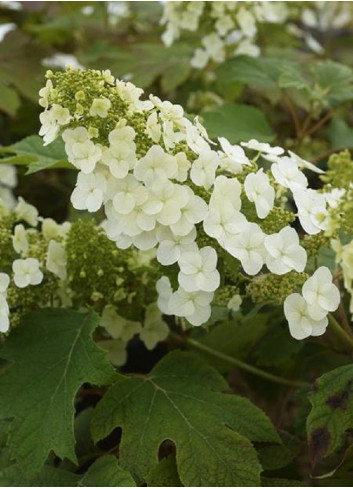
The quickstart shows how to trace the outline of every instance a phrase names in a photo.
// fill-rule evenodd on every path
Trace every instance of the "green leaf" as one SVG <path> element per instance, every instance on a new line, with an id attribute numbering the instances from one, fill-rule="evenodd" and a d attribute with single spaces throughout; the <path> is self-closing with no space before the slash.
<path id="1" fill-rule="evenodd" d="M 300 453 L 300 441 L 295 437 L 284 431 L 283 430 L 280 434 L 283 445 L 267 444 L 259 450 L 259 459 L 264 470 L 275 470 L 288 466 Z"/>
<path id="2" fill-rule="evenodd" d="M 9 87 L 3 83 L 0 83 L 0 111 L 3 111 L 11 116 L 15 115 L 20 105 L 20 99 L 16 91 Z"/>
<path id="3" fill-rule="evenodd" d="M 339 63 L 328 60 L 316 63 L 313 68 L 313 72 L 316 85 L 320 86 L 320 91 L 325 94 L 325 97 L 330 105 L 334 107 L 344 102 L 353 100 L 353 70 L 349 67 Z"/>
<path id="4" fill-rule="evenodd" d="M 337 118 L 333 118 L 330 125 L 329 134 L 330 139 L 332 148 L 339 149 L 353 148 L 353 130 L 344 120 Z"/>
<path id="5" fill-rule="evenodd" d="M 108 455 L 99 458 L 92 464 L 80 482 L 79 486 L 92 487 L 137 487 L 133 479 L 129 473 L 120 467 L 117 458 L 112 455 Z"/>
<path id="6" fill-rule="evenodd" d="M 179 478 L 176 462 L 175 454 L 171 454 L 160 461 L 156 466 L 152 468 L 148 475 L 146 479 L 148 486 L 159 487 L 182 487 L 182 484 Z"/>
<path id="7" fill-rule="evenodd" d="M 160 77 L 162 89 L 165 91 L 169 91 L 173 90 L 183 83 L 189 76 L 191 71 L 190 61 L 193 51 L 193 47 L 185 43 L 176 43 L 169 48 L 165 48 L 160 41 L 156 42 L 151 41 L 142 43 L 128 44 L 117 46 L 116 43 L 110 45 L 106 43 L 95 44 L 92 48 L 91 52 L 81 58 L 84 65 L 98 69 L 105 69 L 108 65 L 115 77 L 121 78 L 129 74 L 129 78 L 135 84 L 140 87 L 145 88 L 149 86 Z"/>
<path id="8" fill-rule="evenodd" d="M 268 317 L 266 314 L 257 313 L 256 320 L 250 319 L 240 319 L 236 318 L 231 321 L 224 322 L 214 327 L 205 337 L 201 342 L 213 349 L 234 357 L 240 359 L 244 359 L 247 355 L 252 347 L 265 335 L 268 329 L 267 325 Z M 206 353 L 201 353 L 210 364 L 222 372 L 228 372 L 235 367 L 226 362 Z"/>
<path id="9" fill-rule="evenodd" d="M 300 91 L 305 91 L 311 100 L 319 101 L 324 105 L 334 107 L 344 102 L 353 100 L 353 70 L 349 67 L 329 60 L 316 62 L 312 65 L 308 66 L 296 64 L 289 65 L 284 68 L 279 80 L 279 86 L 282 88 L 294 88 Z"/>
<path id="10" fill-rule="evenodd" d="M 310 81 L 301 70 L 301 65 L 297 64 L 292 64 L 284 67 L 281 74 L 279 78 L 279 84 L 280 88 L 294 88 L 298 90 L 304 90 L 311 91 L 311 86 Z"/>
<path id="11" fill-rule="evenodd" d="M 41 137 L 36 135 L 32 135 L 14 144 L 6 149 L 16 154 L 16 156 L 11 156 L 0 160 L 0 163 L 4 164 L 23 165 L 30 165 L 26 174 L 31 174 L 51 167 L 72 168 L 72 167 L 67 161 L 63 141 L 59 138 L 47 146 L 43 146 L 43 141 Z"/>
<path id="12" fill-rule="evenodd" d="M 309 439 L 309 447 L 311 459 L 314 464 L 331 454 L 336 450 L 341 447 L 346 437 L 347 430 L 353 429 L 353 365 L 349 364 L 338 368 L 321 376 L 314 384 L 314 390 L 310 393 L 309 397 L 312 407 L 310 414 L 307 419 L 307 431 Z"/>
<path id="13" fill-rule="evenodd" d="M 255 485 L 259 483 L 259 475 L 261 468 L 257 460 L 256 453 L 248 439 L 255 441 L 279 441 L 278 436 L 268 418 L 247 399 L 220 393 L 228 388 L 223 378 L 196 355 L 186 352 L 174 351 L 163 358 L 147 376 L 122 377 L 108 391 L 98 405 L 92 418 L 92 431 L 95 441 L 104 438 L 116 427 L 122 427 L 122 440 L 120 446 L 120 460 L 122 467 L 128 469 L 139 482 L 144 480 L 152 467 L 158 463 L 158 450 L 162 442 L 168 439 L 176 445 L 176 457 L 179 476 L 182 483 L 187 486 L 220 486 Z"/>
<path id="14" fill-rule="evenodd" d="M 262 111 L 255 107 L 249 105 L 237 104 L 226 104 L 211 110 L 202 112 L 201 117 L 210 137 L 215 139 L 221 136 L 226 137 L 230 142 L 234 144 L 254 138 L 264 142 L 272 141 L 274 137 L 272 130 L 267 121 L 265 116 Z"/>
<path id="15" fill-rule="evenodd" d="M 43 46 L 35 42 L 20 29 L 16 29 L 6 35 L 4 39 L 0 44 L 0 80 L 14 87 L 23 96 L 36 103 L 38 102 L 38 92 L 43 83 L 43 79 L 46 69 L 41 62 L 48 52 Z"/>
<path id="16" fill-rule="evenodd" d="M 79 313 L 74 311 L 58 309 L 48 309 L 26 315 L 22 325 L 11 334 L 0 351 L 0 356 L 12 362 L 0 375 L 0 419 L 9 418 L 13 419 L 9 434 L 9 444 L 11 455 L 26 474 L 30 476 L 39 471 L 52 449 L 61 458 L 66 457 L 75 464 L 76 458 L 74 448 L 75 442 L 73 433 L 74 403 L 75 394 L 81 385 L 86 382 L 99 385 L 110 383 L 116 374 L 108 362 L 105 353 L 92 342 L 91 336 L 100 319 L 93 313 Z"/>
<path id="17" fill-rule="evenodd" d="M 272 91 L 278 91 L 278 80 L 282 69 L 292 63 L 287 60 L 277 58 L 256 58 L 245 56 L 239 56 L 222 64 L 217 70 L 217 74 L 222 80 L 227 81 L 241 82 L 247 85 L 264 88 L 264 89 Z"/>

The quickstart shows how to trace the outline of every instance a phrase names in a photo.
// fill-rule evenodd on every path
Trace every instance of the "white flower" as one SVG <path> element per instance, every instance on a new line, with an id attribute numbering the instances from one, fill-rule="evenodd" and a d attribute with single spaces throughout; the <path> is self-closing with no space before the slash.
<path id="1" fill-rule="evenodd" d="M 102 118 L 106 118 L 108 114 L 108 112 L 111 107 L 111 103 L 109 99 L 102 97 L 103 98 L 95 99 L 93 101 L 89 112 L 92 117 L 98 116 Z"/>
<path id="2" fill-rule="evenodd" d="M 180 271 L 178 275 L 178 280 L 181 287 L 188 292 L 196 292 L 200 290 L 206 292 L 213 292 L 220 286 L 220 276 L 216 267 L 217 265 L 217 253 L 212 247 L 207 246 L 199 250 L 183 252 L 178 262 L 179 263 Z"/>
<path id="3" fill-rule="evenodd" d="M 305 160 L 290 150 L 287 151 L 290 156 L 296 163 L 301 169 L 304 168 L 308 169 L 316 173 L 320 174 L 324 174 L 325 172 L 316 166 L 309 162 Z"/>
<path id="4" fill-rule="evenodd" d="M 187 204 L 189 200 L 189 195 L 186 189 L 186 187 L 178 184 L 174 184 L 168 181 L 164 182 L 158 181 L 151 187 L 149 197 L 142 207 L 144 211 L 149 215 L 155 215 L 158 222 L 163 225 L 170 225 L 175 224 L 181 219 L 181 208 Z"/>
<path id="5" fill-rule="evenodd" d="M 217 63 L 222 63 L 225 59 L 225 55 L 224 42 L 215 32 L 208 35 L 204 36 L 201 42 L 211 59 Z"/>
<path id="6" fill-rule="evenodd" d="M 180 208 L 180 219 L 174 224 L 170 226 L 173 232 L 178 235 L 183 236 L 190 233 L 194 226 L 196 224 L 202 221 L 206 215 L 208 211 L 208 207 L 205 201 L 200 197 L 195 195 L 189 187 L 185 187 L 187 191 L 189 198 L 186 204 Z"/>
<path id="7" fill-rule="evenodd" d="M 226 250 L 233 256 L 238 259 L 239 259 L 246 273 L 250 275 L 256 275 L 261 269 L 264 263 L 264 256 L 265 252 L 264 247 L 264 241 L 265 235 L 257 224 L 253 223 L 246 223 L 240 233 L 226 240 L 225 245 Z"/>
<path id="8" fill-rule="evenodd" d="M 315 320 L 320 320 L 326 316 L 327 312 L 331 312 L 336 310 L 340 302 L 340 294 L 338 289 L 332 282 L 332 275 L 330 271 L 327 267 L 321 266 L 315 272 L 304 284 L 302 290 L 303 296 L 307 303 L 310 316 Z"/>
<path id="9" fill-rule="evenodd" d="M 157 304 L 153 303 L 148 306 L 146 310 L 146 315 L 144 324 L 139 334 L 140 339 L 145 345 L 148 350 L 153 350 L 158 342 L 164 341 L 169 335 L 169 328 L 165 321 L 163 321 L 160 310 L 158 308 Z"/>
<path id="10" fill-rule="evenodd" d="M 83 142 L 77 142 L 72 144 L 70 153 L 68 158 L 71 163 L 77 168 L 86 174 L 93 172 L 97 163 L 102 157 L 102 151 L 100 147 L 94 144 L 91 140 L 88 139 Z"/>
<path id="11" fill-rule="evenodd" d="M 2 164 L 0 166 L 0 183 L 5 186 L 11 188 L 15 188 L 17 184 L 17 172 L 15 166 L 12 165 Z"/>
<path id="12" fill-rule="evenodd" d="M 206 50 L 201 48 L 197 48 L 194 52 L 191 60 L 190 63 L 193 68 L 202 69 L 208 64 L 209 59 L 209 55 Z"/>
<path id="13" fill-rule="evenodd" d="M 24 253 L 24 254 L 28 252 L 29 246 L 29 244 L 27 236 L 27 232 L 23 225 L 21 224 L 17 224 L 14 229 L 14 233 L 12 239 L 13 247 L 16 252 L 20 254 Z"/>
<path id="14" fill-rule="evenodd" d="M 254 43 L 247 39 L 244 39 L 240 41 L 238 45 L 234 51 L 234 56 L 245 55 L 253 57 L 258 57 L 260 54 L 260 48 L 254 44 Z"/>
<path id="15" fill-rule="evenodd" d="M 157 112 L 152 112 L 149 116 L 146 122 L 146 131 L 147 135 L 151 138 L 154 143 L 158 143 L 160 140 L 162 132 L 160 122 L 159 124 Z"/>
<path id="16" fill-rule="evenodd" d="M 52 239 L 49 243 L 47 255 L 46 266 L 47 270 L 58 276 L 61 280 L 65 280 L 67 275 L 66 267 L 67 263 L 66 252 L 64 246 Z"/>
<path id="17" fill-rule="evenodd" d="M 145 156 L 138 161 L 134 169 L 134 174 L 137 179 L 148 185 L 153 183 L 157 180 L 165 180 L 174 177 L 177 173 L 177 161 L 173 156 L 166 153 L 164 151 L 160 146 L 154 145 L 148 150 Z"/>
<path id="18" fill-rule="evenodd" d="M 100 325 L 106 329 L 113 339 L 121 339 L 125 342 L 129 341 L 133 336 L 141 331 L 141 323 L 135 321 L 131 321 L 124 318 L 118 315 L 114 307 L 109 305 L 104 308 L 100 323 Z"/>
<path id="19" fill-rule="evenodd" d="M 304 189 L 308 186 L 308 182 L 305 176 L 299 169 L 297 163 L 288 157 L 274 157 L 276 162 L 271 165 L 271 171 L 275 179 L 278 183 L 284 187 L 294 191 L 298 189 Z"/>
<path id="20" fill-rule="evenodd" d="M 84 69 L 83 65 L 79 63 L 78 59 L 74 55 L 63 53 L 58 52 L 48 58 L 44 58 L 41 63 L 45 66 L 48 66 L 52 68 L 64 68 L 69 67 L 77 69 Z"/>
<path id="21" fill-rule="evenodd" d="M 280 275 L 287 273 L 292 270 L 295 270 L 302 273 L 306 266 L 307 256 L 305 249 L 299 245 L 299 238 L 297 233 L 293 228 L 286 226 L 277 233 L 265 237 L 264 244 L 267 252 L 266 261 L 266 265 L 271 272 Z"/>
<path id="22" fill-rule="evenodd" d="M 239 294 L 235 294 L 228 302 L 227 304 L 227 308 L 233 312 L 235 312 L 239 311 L 242 301 L 242 299 L 240 295 Z"/>
<path id="23" fill-rule="evenodd" d="M 71 196 L 71 201 L 75 209 L 84 210 L 86 209 L 90 212 L 96 212 L 103 204 L 107 184 L 106 179 L 102 173 L 93 173 L 87 174 L 80 172 L 78 176 L 76 186 Z"/>
<path id="24" fill-rule="evenodd" d="M 165 101 L 161 102 L 161 100 L 158 106 L 162 120 L 165 120 L 170 121 L 177 125 L 181 125 L 182 120 L 184 113 L 183 107 L 177 104 L 173 104 L 169 101 Z"/>
<path id="25" fill-rule="evenodd" d="M 278 146 L 273 147 L 266 143 L 259 142 L 259 141 L 255 139 L 252 139 L 247 142 L 240 142 L 243 147 L 264 153 L 268 155 L 279 156 L 283 154 L 284 153 L 284 149 Z"/>
<path id="26" fill-rule="evenodd" d="M 232 206 L 232 208 L 236 210 L 240 210 L 241 206 L 241 185 L 237 179 L 238 178 L 228 178 L 223 175 L 220 175 L 215 179 L 214 186 L 210 201 L 210 207 L 214 206 L 217 200 L 220 203 L 226 203 L 227 207 Z"/>
<path id="27" fill-rule="evenodd" d="M 20 288 L 24 288 L 30 285 L 37 285 L 41 283 L 43 279 L 43 274 L 40 270 L 40 265 L 38 260 L 34 258 L 29 258 L 25 259 L 18 259 L 13 262 L 12 269 L 14 273 L 14 282 L 16 286 Z"/>
<path id="28" fill-rule="evenodd" d="M 171 314 L 169 307 L 169 301 L 171 296 L 173 292 L 170 282 L 169 278 L 163 275 L 156 283 L 156 288 L 158 295 L 157 305 L 162 313 L 167 315 Z"/>
<path id="29" fill-rule="evenodd" d="M 240 212 L 236 210 L 225 201 L 220 200 L 216 202 L 213 201 L 203 222 L 204 229 L 207 235 L 216 239 L 223 248 L 225 244 L 228 239 L 240 233 L 247 222 L 245 216 Z"/>
<path id="30" fill-rule="evenodd" d="M 238 173 L 242 171 L 242 166 L 250 164 L 249 160 L 241 146 L 237 145 L 231 145 L 227 139 L 223 137 L 218 138 L 218 139 L 222 149 L 227 158 L 227 167 L 235 173 Z M 224 163 L 221 165 L 224 166 Z"/>
<path id="31" fill-rule="evenodd" d="M 10 325 L 9 318 L 9 309 L 6 298 L 2 295 L 0 295 L 0 333 L 4 333 L 8 331 Z"/>
<path id="32" fill-rule="evenodd" d="M 19 197 L 17 206 L 15 207 L 14 211 L 17 218 L 20 222 L 22 220 L 26 222 L 31 226 L 34 227 L 37 225 L 38 219 L 38 213 L 37 209 L 33 206 L 29 204 L 21 197 Z"/>
<path id="33" fill-rule="evenodd" d="M 252 173 L 248 174 L 245 180 L 244 185 L 245 191 L 249 201 L 255 203 L 256 210 L 258 217 L 262 219 L 266 217 L 273 208 L 274 204 L 275 192 L 273 188 L 270 184 L 268 176 L 264 173 L 262 168 L 256 173 Z"/>
<path id="34" fill-rule="evenodd" d="M 323 194 L 329 207 L 334 208 L 338 207 L 340 203 L 343 196 L 345 195 L 346 191 L 345 189 L 334 188 L 328 192 L 324 192 Z"/>
<path id="35" fill-rule="evenodd" d="M 6 297 L 7 291 L 10 281 L 10 277 L 5 273 L 1 272 L 0 275 L 0 295 L 2 295 L 5 297 Z"/>
<path id="36" fill-rule="evenodd" d="M 177 168 L 178 166 L 177 174 L 174 178 L 180 182 L 185 182 L 185 180 L 187 180 L 189 170 L 191 166 L 190 162 L 187 158 L 184 152 L 178 152 L 175 156 L 175 158 L 177 162 Z"/>
<path id="37" fill-rule="evenodd" d="M 326 229 L 328 213 L 326 209 L 326 201 L 325 196 L 312 189 L 306 189 L 304 190 L 297 190 L 293 192 L 294 201 L 298 209 L 298 216 L 303 229 L 309 234 L 316 234 Z"/>
<path id="38" fill-rule="evenodd" d="M 190 176 L 193 183 L 198 186 L 202 186 L 208 189 L 212 186 L 215 180 L 216 172 L 220 161 L 219 157 L 215 151 L 209 150 L 210 151 L 201 152 L 199 156 L 193 163 L 191 167 Z"/>
<path id="39" fill-rule="evenodd" d="M 241 7 L 238 12 L 236 16 L 236 18 L 242 32 L 249 38 L 253 38 L 255 35 L 257 31 L 256 22 L 256 20 L 252 13 L 247 9 L 243 7 Z"/>
<path id="40" fill-rule="evenodd" d="M 299 293 L 293 293 L 286 298 L 284 302 L 284 312 L 289 325 L 289 329 L 292 336 L 297 340 L 301 340 L 310 336 L 319 336 L 325 333 L 326 328 L 328 324 L 328 320 L 326 316 L 318 320 L 314 320 L 309 313 L 308 305 L 304 298 Z"/>
<path id="41" fill-rule="evenodd" d="M 67 233 L 70 230 L 71 224 L 70 222 L 65 222 L 61 224 L 59 224 L 52 219 L 50 218 L 45 218 L 47 219 L 43 219 L 42 226 L 42 233 L 44 237 L 48 240 L 53 239 L 64 238 Z"/>
<path id="42" fill-rule="evenodd" d="M 157 230 L 157 238 L 160 244 L 159 245 L 157 253 L 157 260 L 163 265 L 167 266 L 177 262 L 184 252 L 197 250 L 197 246 L 195 242 L 196 236 L 196 230 L 194 227 L 190 233 L 184 236 L 176 236 L 168 227 L 162 227 Z"/>
<path id="43" fill-rule="evenodd" d="M 211 309 L 210 304 L 213 298 L 213 293 L 200 291 L 196 292 L 188 292 L 180 287 L 177 291 L 172 294 L 169 300 L 168 307 L 170 313 L 180 317 L 184 317 L 194 326 L 199 326 L 207 321 L 211 315 Z"/>
<path id="44" fill-rule="evenodd" d="M 113 199 L 113 205 L 115 210 L 121 214 L 128 214 L 138 206 L 143 204 L 147 200 L 148 196 L 148 192 L 146 188 L 132 175 L 128 174 L 125 178 L 114 183 L 114 184 L 110 190 L 111 192 L 111 196 Z"/>

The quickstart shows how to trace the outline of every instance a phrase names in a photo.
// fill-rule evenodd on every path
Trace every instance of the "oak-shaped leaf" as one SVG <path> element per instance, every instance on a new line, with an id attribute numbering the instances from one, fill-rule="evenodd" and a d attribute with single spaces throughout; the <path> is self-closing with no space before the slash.
<path id="1" fill-rule="evenodd" d="M 309 394 L 309 399 L 312 405 L 311 411 L 307 419 L 307 431 L 309 439 L 309 447 L 311 459 L 314 465 L 322 459 L 328 456 L 341 447 L 344 442 L 348 431 L 353 430 L 353 365 L 350 364 L 342 366 L 324 374 L 315 382 L 313 391 Z"/>
<path id="2" fill-rule="evenodd" d="M 185 486 L 253 486 L 259 484 L 261 468 L 251 441 L 272 442 L 281 442 L 273 426 L 265 414 L 246 399 L 238 396 L 223 393 L 228 387 L 222 376 L 197 355 L 187 352 L 173 351 L 164 357 L 146 377 L 142 375 L 121 377 L 107 392 L 95 409 L 92 420 L 92 431 L 95 441 L 108 436 L 116 427 L 122 427 L 122 438 L 119 451 L 121 466 L 129 471 L 138 482 L 143 482 L 153 466 L 158 463 L 158 450 L 163 441 L 170 440 L 175 444 L 177 466 L 180 479 Z"/>
<path id="3" fill-rule="evenodd" d="M 10 362 L 0 375 L 0 419 L 12 419 L 8 437 L 8 442 L 10 453 L 26 476 L 30 477 L 39 471 L 51 450 L 58 456 L 76 462 L 74 432 L 74 399 L 79 388 L 86 382 L 98 385 L 105 385 L 111 383 L 115 377 L 114 371 L 107 359 L 106 355 L 93 341 L 91 336 L 99 321 L 98 316 L 91 312 L 83 313 L 60 309 L 47 309 L 39 312 L 31 313 L 25 317 L 20 327 L 13 331 L 0 350 L 0 357 Z"/>
<path id="4" fill-rule="evenodd" d="M 31 135 L 6 148 L 5 147 L 7 153 L 14 153 L 14 154 L 0 160 L 0 164 L 7 164 L 23 166 L 29 166 L 26 174 L 30 174 L 50 168 L 74 168 L 67 160 L 64 148 L 64 144 L 61 138 L 54 141 L 49 146 L 44 146 L 42 138 L 37 135 Z"/>

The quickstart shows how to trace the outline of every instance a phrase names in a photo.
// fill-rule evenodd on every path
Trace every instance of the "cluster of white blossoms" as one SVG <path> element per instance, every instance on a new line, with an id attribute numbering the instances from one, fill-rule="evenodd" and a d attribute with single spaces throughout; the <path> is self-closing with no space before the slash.
<path id="1" fill-rule="evenodd" d="M 286 22 L 290 14 L 290 9 L 285 2 L 248 2 L 230 1 L 210 2 L 177 1 L 173 2 L 165 2 L 163 16 L 160 23 L 166 25 L 166 29 L 162 36 L 163 42 L 169 47 L 184 31 L 204 33 L 201 42 L 202 47 L 196 49 L 190 65 L 196 68 L 203 69 L 209 62 L 222 63 L 230 51 L 234 55 L 244 54 L 257 57 L 260 53 L 260 49 L 256 43 L 259 24 L 280 24 Z"/>
<path id="2" fill-rule="evenodd" d="M 169 330 L 156 303 L 157 292 L 152 290 L 146 297 L 142 292 L 140 299 L 135 293 L 133 285 L 129 286 L 133 272 L 140 279 L 140 290 L 144 282 L 146 289 L 151 289 L 150 278 L 143 279 L 141 273 L 147 273 L 155 254 L 138 250 L 123 254 L 117 262 L 118 266 L 112 262 L 116 257 L 116 248 L 106 236 L 101 227 L 94 224 L 74 223 L 65 222 L 61 224 L 50 218 L 41 219 L 36 208 L 26 202 L 20 197 L 17 206 L 10 210 L 2 203 L 0 207 L 0 237 L 2 249 L 6 249 L 1 258 L 1 268 L 8 273 L 0 273 L 0 333 L 7 333 L 12 326 L 18 326 L 17 317 L 37 307 L 72 307 L 83 309 L 90 305 L 103 315 L 100 324 L 105 330 L 99 342 L 108 352 L 109 357 L 114 365 L 120 366 L 127 362 L 127 343 L 137 335 L 149 351 L 169 336 Z M 128 306 L 131 304 L 138 319 L 141 315 L 139 311 L 143 310 L 143 320 L 131 320 L 118 315 L 117 310 L 122 303 Z M 85 262 L 92 263 L 93 259 L 96 264 L 96 269 L 91 266 L 93 281 L 85 275 Z M 113 270 L 109 278 L 101 268 L 101 262 L 108 263 Z M 82 285 L 81 278 L 90 292 L 81 295 Z M 101 274 L 104 278 L 103 283 L 105 288 L 101 290 L 99 281 Z M 80 236 L 85 229 L 90 232 L 90 236 Z M 104 308 L 99 306 L 103 297 L 107 304 Z M 127 285 L 123 282 L 127 276 Z M 0 341 L 5 338 L 0 334 Z M 77 244 L 77 238 L 81 244 Z"/>
<path id="3" fill-rule="evenodd" d="M 325 332 L 328 324 L 328 313 L 336 310 L 340 302 L 340 294 L 338 289 L 332 282 L 332 275 L 330 271 L 327 267 L 321 266 L 315 272 L 304 284 L 302 288 L 302 294 L 294 293 L 288 296 L 284 302 L 284 311 L 289 324 L 289 328 L 292 336 L 297 339 L 300 340 L 310 336 L 320 336 Z"/>
<path id="4" fill-rule="evenodd" d="M 325 32 L 347 26 L 352 20 L 352 7 L 350 2 L 317 2 L 247 1 L 212 1 L 208 2 L 180 1 L 166 2 L 165 3 L 161 24 L 166 25 L 166 29 L 162 36 L 163 41 L 168 47 L 185 33 L 197 33 L 201 38 L 201 46 L 195 50 L 190 64 L 195 68 L 203 69 L 208 63 L 223 63 L 226 58 L 239 55 L 246 55 L 256 57 L 260 54 L 258 35 L 260 27 L 273 24 L 282 25 L 287 32 L 304 41 L 308 48 L 315 52 L 322 52 L 323 48 L 314 35 L 317 30 Z"/>
<path id="5" fill-rule="evenodd" d="M 265 224 L 291 194 L 297 209 L 297 215 L 305 232 L 312 236 L 328 228 L 328 204 L 323 193 L 309 188 L 303 170 L 316 168 L 293 153 L 286 154 L 284 149 L 253 140 L 232 146 L 225 138 L 219 138 L 219 145 L 209 140 L 205 129 L 196 119 L 193 123 L 185 116 L 182 107 L 152 96 L 146 101 L 139 100 L 143 92 L 132 84 L 116 80 L 109 71 L 84 71 L 68 69 L 65 73 L 48 73 L 47 87 L 41 91 L 41 105 L 46 107 L 41 117 L 44 122 L 41 132 L 46 142 L 58 133 L 62 135 L 69 161 L 79 172 L 72 200 L 75 208 L 95 212 L 104 207 L 106 218 L 104 229 L 120 250 L 133 246 L 140 250 L 155 250 L 157 259 L 167 272 L 156 284 L 159 295 L 158 306 L 163 313 L 184 318 L 194 326 L 203 325 L 210 318 L 212 300 L 223 279 L 223 263 L 229 256 L 235 269 L 240 267 L 250 278 L 268 269 L 272 274 L 283 276 L 290 272 L 301 273 L 306 269 L 307 255 L 296 230 L 287 224 L 274 233 L 265 233 Z"/>

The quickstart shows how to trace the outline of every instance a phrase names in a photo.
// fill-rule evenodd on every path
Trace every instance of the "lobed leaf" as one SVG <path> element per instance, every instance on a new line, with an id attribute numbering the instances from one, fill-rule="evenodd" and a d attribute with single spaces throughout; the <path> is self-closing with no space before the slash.
<path id="1" fill-rule="evenodd" d="M 315 464 L 320 460 L 326 457 L 342 446 L 345 439 L 347 430 L 353 430 L 353 365 L 345 365 L 323 375 L 314 383 L 314 390 L 310 393 L 309 398 L 312 405 L 311 411 L 307 419 L 307 431 L 309 439 L 309 449 L 312 462 Z"/>
<path id="2" fill-rule="evenodd" d="M 174 351 L 163 358 L 148 376 L 125 377 L 117 381 L 108 391 L 96 408 L 92 421 L 93 439 L 98 440 L 108 436 L 114 428 L 121 427 L 123 432 L 120 447 L 120 459 L 122 467 L 128 469 L 139 482 L 144 481 L 150 470 L 158 461 L 158 449 L 163 441 L 170 440 L 176 445 L 176 457 L 179 476 L 182 483 L 187 486 L 229 486 L 238 485 L 249 486 L 258 484 L 261 467 L 257 459 L 256 453 L 249 440 L 280 442 L 279 438 L 271 423 L 264 413 L 244 398 L 221 393 L 228 388 L 223 378 L 196 355 L 184 352 Z"/>
<path id="3" fill-rule="evenodd" d="M 52 449 L 61 458 L 66 457 L 74 463 L 76 462 L 74 434 L 73 430 L 75 394 L 81 385 L 86 382 L 99 385 L 111 383 L 115 375 L 104 353 L 91 339 L 92 332 L 98 326 L 98 316 L 92 312 L 84 313 L 59 309 L 49 309 L 26 315 L 22 325 L 11 334 L 0 351 L 0 356 L 12 363 L 0 374 L 0 419 L 12 418 L 8 441 L 11 457 L 15 459 L 21 469 L 29 477 L 37 473 Z"/>

